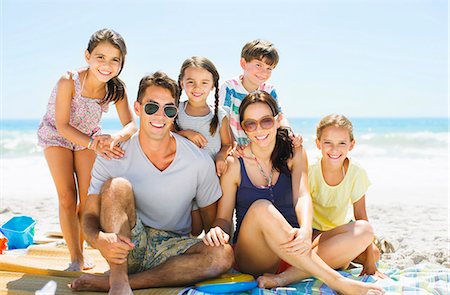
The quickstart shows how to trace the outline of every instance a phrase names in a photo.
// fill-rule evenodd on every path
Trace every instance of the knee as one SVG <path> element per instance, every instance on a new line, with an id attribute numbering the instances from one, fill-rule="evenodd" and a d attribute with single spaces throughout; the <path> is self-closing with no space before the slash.
<path id="1" fill-rule="evenodd" d="M 228 244 L 221 247 L 208 247 L 209 254 L 211 263 L 210 262 L 210 266 L 211 266 L 206 275 L 206 277 L 214 277 L 224 273 L 230 269 L 233 265 L 234 261 L 234 253 L 232 247 Z"/>
<path id="2" fill-rule="evenodd" d="M 252 204 L 248 210 L 247 214 L 249 214 L 256 218 L 260 218 L 262 220 L 270 220 L 270 215 L 271 217 L 272 213 L 270 209 L 271 207 L 276 210 L 275 208 L 270 201 L 261 199 L 252 203 Z"/>
<path id="3" fill-rule="evenodd" d="M 357 233 L 361 240 L 364 240 L 367 244 L 367 245 L 371 244 L 374 238 L 374 232 L 373 228 L 368 221 L 364 220 L 357 220 L 355 223 L 355 228 Z"/>
<path id="4" fill-rule="evenodd" d="M 119 201 L 124 201 L 124 200 L 128 202 L 131 195 L 133 195 L 132 190 L 132 186 L 130 182 L 124 178 L 118 177 L 116 178 L 112 178 L 107 180 L 103 185 L 101 189 L 100 194 L 102 197 L 102 202 L 106 201 L 107 202 L 117 203 Z"/>
<path id="5" fill-rule="evenodd" d="M 58 193 L 59 203 L 60 209 L 76 212 L 77 208 L 77 197 L 76 190 L 74 189 L 67 189 L 63 191 Z"/>

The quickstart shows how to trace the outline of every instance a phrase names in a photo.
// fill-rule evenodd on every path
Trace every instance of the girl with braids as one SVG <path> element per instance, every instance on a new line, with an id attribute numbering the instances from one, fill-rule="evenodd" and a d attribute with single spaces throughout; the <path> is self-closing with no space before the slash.
<path id="1" fill-rule="evenodd" d="M 265 287 L 264 280 L 275 273 L 279 273 L 291 266 L 296 268 L 298 273 L 297 280 L 313 276 L 321 280 L 340 293 L 347 294 L 383 294 L 381 288 L 372 284 L 352 280 L 344 277 L 330 267 L 311 249 L 312 223 L 313 208 L 308 186 L 308 166 L 306 153 L 302 147 L 294 147 L 286 127 L 282 127 L 277 104 L 274 98 L 266 92 L 258 90 L 247 95 L 243 100 L 239 108 L 239 116 L 240 124 L 250 142 L 243 151 L 245 156 L 239 158 L 227 157 L 228 169 L 221 178 L 222 196 L 219 201 L 216 219 L 212 227 L 202 240 L 205 244 L 212 247 L 218 247 L 229 243 L 233 210 L 236 208 L 237 224 L 233 239 L 236 268 L 241 271 L 258 277 L 259 287 Z"/>
<path id="2" fill-rule="evenodd" d="M 117 144 L 127 140 L 137 130 L 131 110 L 129 106 L 124 84 L 118 77 L 123 67 L 126 53 L 126 46 L 122 37 L 114 31 L 109 29 L 103 29 L 96 32 L 91 36 L 84 56 L 89 67 L 78 70 L 69 71 L 62 76 L 53 90 L 50 97 L 46 112 L 40 124 L 38 131 L 38 144 L 44 148 L 44 154 L 57 190 L 59 202 L 59 216 L 61 229 L 70 253 L 71 262 L 66 271 L 76 271 L 94 268 L 93 262 L 85 255 L 83 246 L 84 240 L 80 227 L 80 220 L 86 199 L 91 176 L 91 170 L 97 154 L 107 159 L 124 157 L 124 152 Z M 123 126 L 122 130 L 113 135 L 102 134 L 99 124 L 103 112 L 107 111 L 110 102 L 114 102 L 118 115 Z"/>
<path id="3" fill-rule="evenodd" d="M 188 98 L 187 101 L 180 102 L 177 121 L 178 127 L 183 129 L 177 133 L 187 138 L 198 146 L 206 151 L 215 160 L 217 176 L 221 176 L 226 170 L 226 158 L 232 143 L 229 128 L 228 119 L 225 112 L 219 105 L 219 92 L 218 88 L 219 76 L 217 69 L 211 61 L 204 57 L 199 57 L 195 56 L 185 60 L 182 65 L 179 76 L 178 81 L 181 90 L 184 90 Z M 214 96 L 215 98 L 213 107 L 207 104 L 207 100 L 208 96 L 213 89 L 215 90 Z"/>
<path id="4" fill-rule="evenodd" d="M 185 60 L 182 64 L 178 80 L 179 86 L 186 94 L 189 100 L 180 102 L 179 107 L 179 111 L 176 123 L 178 128 L 182 130 L 177 133 L 187 138 L 199 147 L 203 149 L 215 160 L 216 166 L 216 172 L 219 177 L 226 171 L 227 167 L 226 158 L 231 147 L 232 143 L 229 127 L 228 119 L 224 110 L 219 105 L 219 92 L 218 88 L 219 76 L 217 69 L 211 61 L 204 57 L 195 56 Z M 193 223 L 192 234 L 196 235 L 200 234 L 203 228 L 200 215 L 198 210 L 194 210 L 192 215 Z M 207 100 L 208 96 L 213 89 L 215 90 L 214 97 L 214 107 L 208 105 Z M 194 203 L 194 209 L 198 208 Z"/>

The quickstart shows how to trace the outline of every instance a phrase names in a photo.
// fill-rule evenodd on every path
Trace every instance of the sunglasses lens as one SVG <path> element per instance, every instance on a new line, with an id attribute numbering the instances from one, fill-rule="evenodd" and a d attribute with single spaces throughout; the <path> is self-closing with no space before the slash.
<path id="1" fill-rule="evenodd" d="M 152 103 L 147 103 L 144 108 L 145 112 L 147 115 L 151 115 L 155 114 L 158 110 L 159 109 L 159 105 Z"/>
<path id="2" fill-rule="evenodd" d="M 251 132 L 257 129 L 257 122 L 254 120 L 246 120 L 248 121 L 244 121 L 242 125 L 243 129 L 247 132 Z"/>
<path id="3" fill-rule="evenodd" d="M 272 117 L 268 117 L 261 119 L 260 124 L 260 126 L 264 129 L 269 129 L 273 127 L 274 123 L 274 118 Z"/>
<path id="4" fill-rule="evenodd" d="M 174 118 L 177 114 L 177 108 L 174 106 L 166 106 L 164 109 L 165 115 L 169 118 Z"/>

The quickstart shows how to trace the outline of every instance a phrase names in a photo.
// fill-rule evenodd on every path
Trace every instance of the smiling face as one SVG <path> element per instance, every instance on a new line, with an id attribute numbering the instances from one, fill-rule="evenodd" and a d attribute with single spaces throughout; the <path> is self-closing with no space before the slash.
<path id="1" fill-rule="evenodd" d="M 345 128 L 336 126 L 328 126 L 322 130 L 320 139 L 316 139 L 316 143 L 317 147 L 321 150 L 323 158 L 326 161 L 330 164 L 342 165 L 347 156 L 348 152 L 352 150 L 356 141 L 350 139 L 349 130 Z"/>
<path id="2" fill-rule="evenodd" d="M 245 88 L 250 92 L 255 90 L 259 88 L 261 84 L 267 81 L 271 77 L 272 71 L 274 67 L 266 63 L 264 58 L 263 60 L 254 59 L 248 62 L 242 57 L 240 62 L 241 66 L 244 71 L 244 76 L 243 74 L 244 79 L 243 83 Z"/>
<path id="3" fill-rule="evenodd" d="M 197 102 L 205 102 L 210 92 L 214 87 L 213 76 L 210 72 L 205 69 L 198 67 L 187 67 L 184 72 L 183 78 L 181 81 L 181 86 L 185 92 L 188 97 L 190 101 Z"/>
<path id="4" fill-rule="evenodd" d="M 280 125 L 279 118 L 278 116 L 271 128 L 266 129 L 261 126 L 261 119 L 270 117 L 274 118 L 272 112 L 270 108 L 266 103 L 261 102 L 257 102 L 249 105 L 245 110 L 242 122 L 246 122 L 248 120 L 254 120 L 258 121 L 256 130 L 252 131 L 247 131 L 246 133 L 250 141 L 259 146 L 264 147 L 268 146 L 276 140 L 277 129 Z"/>
<path id="5" fill-rule="evenodd" d="M 140 101 L 136 101 L 134 105 L 136 114 L 140 119 L 140 130 L 147 138 L 155 140 L 160 140 L 169 135 L 174 121 L 174 118 L 167 117 L 164 112 L 164 107 L 169 105 L 174 106 L 175 104 L 175 99 L 172 95 L 170 90 L 159 86 L 148 86 L 146 89 Z M 145 104 L 149 102 L 153 102 L 159 105 L 159 109 L 152 115 L 148 115 L 145 111 Z"/>
<path id="6" fill-rule="evenodd" d="M 89 66 L 89 73 L 93 75 L 100 81 L 105 83 L 119 74 L 120 68 L 121 70 L 122 55 L 120 50 L 108 42 L 102 42 L 97 45 L 90 53 L 86 49 L 85 54 L 85 58 Z"/>

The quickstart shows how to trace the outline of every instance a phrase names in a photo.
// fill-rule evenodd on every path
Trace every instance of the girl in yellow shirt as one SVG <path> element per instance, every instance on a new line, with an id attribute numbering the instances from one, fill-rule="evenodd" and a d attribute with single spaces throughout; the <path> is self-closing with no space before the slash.
<path id="1" fill-rule="evenodd" d="M 380 252 L 372 242 L 374 237 L 373 229 L 368 221 L 365 202 L 365 194 L 370 184 L 366 173 L 364 169 L 347 156 L 355 144 L 352 123 L 343 115 L 332 114 L 323 118 L 319 123 L 316 129 L 316 145 L 321 150 L 322 156 L 320 160 L 309 167 L 309 185 L 313 202 L 314 213 L 313 220 L 313 242 L 312 247 L 316 249 L 319 256 L 333 268 L 346 268 L 351 261 L 360 262 L 363 266 L 361 274 L 385 276 L 377 271 L 376 263 L 380 257 Z M 353 213 L 355 221 L 351 221 L 347 214 L 349 205 L 353 205 Z"/>
<path id="2" fill-rule="evenodd" d="M 332 114 L 325 117 L 319 122 L 316 131 L 316 145 L 321 150 L 322 156 L 318 162 L 309 166 L 308 172 L 309 186 L 314 208 L 312 244 L 311 248 L 330 266 L 335 269 L 346 269 L 351 261 L 360 262 L 363 266 L 361 274 L 376 275 L 382 278 L 386 276 L 377 270 L 376 263 L 380 257 L 380 252 L 373 244 L 374 234 L 373 229 L 368 221 L 365 203 L 365 194 L 370 184 L 365 170 L 347 156 L 355 144 L 352 124 L 345 116 Z M 277 285 L 286 285 L 298 280 L 298 271 L 292 267 L 279 275 L 265 276 L 263 285 L 267 288 Z M 356 221 L 351 221 L 347 214 L 349 205 L 353 205 L 353 214 Z"/>

